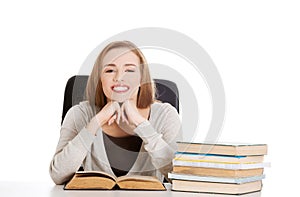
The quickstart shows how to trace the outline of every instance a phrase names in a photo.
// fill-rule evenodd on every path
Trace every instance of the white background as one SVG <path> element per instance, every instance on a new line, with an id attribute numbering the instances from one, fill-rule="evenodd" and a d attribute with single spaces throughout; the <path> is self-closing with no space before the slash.
<path id="1" fill-rule="evenodd" d="M 298 157 L 299 143 L 297 134 L 300 130 L 300 90 L 300 60 L 299 56 L 300 48 L 300 5 L 295 1 L 267 1 L 259 0 L 243 1 L 239 0 L 203 1 L 133 1 L 123 2 L 111 1 L 107 2 L 89 1 L 26 1 L 0 1 L 0 53 L 1 119 L 0 157 L 1 181 L 51 181 L 48 172 L 49 163 L 55 150 L 59 135 L 64 89 L 65 83 L 69 77 L 78 73 L 81 65 L 89 53 L 104 40 L 118 33 L 135 28 L 144 27 L 160 27 L 172 29 L 185 34 L 200 44 L 212 58 L 222 77 L 226 94 L 226 120 L 219 141 L 267 143 L 269 147 L 268 161 L 272 162 L 272 167 L 266 170 L 267 177 L 264 181 L 263 196 L 272 196 L 276 195 L 295 196 L 298 190 L 299 165 L 296 161 Z"/>

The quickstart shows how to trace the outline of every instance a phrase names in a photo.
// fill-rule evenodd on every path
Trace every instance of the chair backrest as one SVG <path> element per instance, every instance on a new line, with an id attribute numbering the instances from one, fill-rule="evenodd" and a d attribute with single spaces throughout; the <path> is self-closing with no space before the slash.
<path id="1" fill-rule="evenodd" d="M 68 81 L 65 88 L 64 99 L 62 117 L 62 123 L 63 121 L 65 116 L 68 110 L 74 105 L 75 105 L 84 100 L 85 89 L 86 87 L 87 81 L 89 76 L 85 75 L 76 75 L 72 77 L 68 80 Z M 168 80 L 158 79 L 154 79 L 154 81 L 156 85 L 156 99 L 162 102 L 166 102 L 169 103 L 177 109 L 177 112 L 179 112 L 179 95 L 177 85 L 173 82 Z"/>

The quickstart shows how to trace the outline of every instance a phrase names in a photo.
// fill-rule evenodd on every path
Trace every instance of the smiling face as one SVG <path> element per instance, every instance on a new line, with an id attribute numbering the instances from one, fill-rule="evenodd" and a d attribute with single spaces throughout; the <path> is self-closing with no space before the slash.
<path id="1" fill-rule="evenodd" d="M 140 68 L 140 61 L 138 56 L 127 48 L 124 47 L 120 48 L 114 48 L 107 52 L 103 59 L 102 64 L 103 65 L 101 73 L 101 79 L 103 91 L 108 100 L 109 101 L 125 102 L 125 100 L 132 99 L 136 101 L 141 79 Z"/>

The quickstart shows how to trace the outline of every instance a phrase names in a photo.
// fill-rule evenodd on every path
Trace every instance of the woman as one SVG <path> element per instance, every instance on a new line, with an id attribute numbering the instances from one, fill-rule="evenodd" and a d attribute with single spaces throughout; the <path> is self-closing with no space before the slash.
<path id="1" fill-rule="evenodd" d="M 53 180 L 57 184 L 62 184 L 69 180 L 81 165 L 84 170 L 95 170 L 104 171 L 114 176 L 131 175 L 135 174 L 156 176 L 162 180 L 172 168 L 171 162 L 176 150 L 176 141 L 181 138 L 181 127 L 179 118 L 176 109 L 169 104 L 157 102 L 154 97 L 155 92 L 153 83 L 151 79 L 147 63 L 143 54 L 134 44 L 128 41 L 113 42 L 106 46 L 98 56 L 87 84 L 86 91 L 87 100 L 71 108 L 66 115 L 62 125 L 60 137 L 55 154 L 51 162 L 50 169 L 50 174 Z"/>

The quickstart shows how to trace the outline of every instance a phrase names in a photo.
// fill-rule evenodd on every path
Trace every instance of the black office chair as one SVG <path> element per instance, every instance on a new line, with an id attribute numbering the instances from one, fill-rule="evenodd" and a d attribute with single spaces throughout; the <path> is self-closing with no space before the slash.
<path id="1" fill-rule="evenodd" d="M 88 78 L 88 76 L 84 75 L 75 75 L 69 79 L 66 85 L 64 96 L 63 110 L 62 115 L 62 123 L 67 112 L 72 106 L 77 104 L 82 101 L 83 101 L 84 97 L 85 90 Z M 156 85 L 156 99 L 162 102 L 166 102 L 169 103 L 177 109 L 177 112 L 179 112 L 179 95 L 177 86 L 175 83 L 168 80 L 158 79 L 154 79 L 154 81 Z"/>

